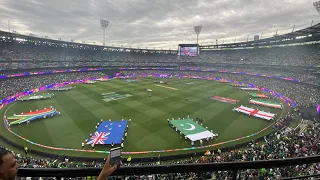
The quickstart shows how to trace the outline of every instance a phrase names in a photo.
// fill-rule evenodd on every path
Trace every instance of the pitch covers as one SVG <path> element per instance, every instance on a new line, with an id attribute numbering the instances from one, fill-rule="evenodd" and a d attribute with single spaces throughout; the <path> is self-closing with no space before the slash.
<path id="1" fill-rule="evenodd" d="M 195 141 L 213 137 L 218 135 L 216 134 L 214 134 L 198 124 L 191 119 L 185 119 L 181 120 L 170 120 L 170 123 L 176 128 L 184 135 L 189 139 L 192 141 Z"/>

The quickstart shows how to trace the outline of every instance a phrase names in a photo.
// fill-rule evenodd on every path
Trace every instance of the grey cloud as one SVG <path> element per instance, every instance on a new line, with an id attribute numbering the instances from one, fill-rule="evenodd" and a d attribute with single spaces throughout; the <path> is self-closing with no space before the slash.
<path id="1" fill-rule="evenodd" d="M 7 30 L 7 21 L 10 20 L 12 29 L 24 34 L 32 33 L 41 37 L 46 35 L 52 38 L 56 39 L 60 37 L 65 40 L 73 39 L 77 41 L 95 42 L 102 45 L 102 33 L 99 20 L 102 18 L 111 21 L 106 31 L 106 36 L 107 44 L 124 45 L 128 45 L 154 48 L 169 47 L 176 48 L 178 43 L 188 43 L 195 42 L 196 37 L 192 27 L 195 25 L 203 25 L 203 29 L 200 35 L 200 43 L 212 43 L 217 39 L 232 42 L 236 36 L 238 42 L 245 40 L 249 36 L 251 40 L 254 35 L 263 33 L 265 37 L 273 35 L 278 28 L 280 33 L 284 33 L 289 32 L 293 25 L 296 25 L 296 29 L 303 28 L 310 25 L 312 19 L 318 24 L 320 17 L 315 10 L 312 4 L 314 0 L 200 0 L 184 0 L 182 1 L 174 0 L 65 0 L 0 0 L 0 29 Z"/>

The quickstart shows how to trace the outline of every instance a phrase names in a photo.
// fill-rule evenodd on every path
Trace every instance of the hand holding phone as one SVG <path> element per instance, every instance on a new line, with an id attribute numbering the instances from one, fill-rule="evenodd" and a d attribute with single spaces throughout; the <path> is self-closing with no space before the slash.
<path id="1" fill-rule="evenodd" d="M 121 164 L 121 148 L 119 147 L 117 148 L 112 148 L 110 151 L 110 164 L 113 165 L 117 165 L 119 167 Z"/>
<path id="2" fill-rule="evenodd" d="M 97 180 L 104 180 L 108 177 L 113 174 L 113 172 L 119 167 L 116 165 L 111 165 L 110 160 L 110 158 L 111 154 L 109 154 L 105 164 L 102 170 L 99 175 Z"/>

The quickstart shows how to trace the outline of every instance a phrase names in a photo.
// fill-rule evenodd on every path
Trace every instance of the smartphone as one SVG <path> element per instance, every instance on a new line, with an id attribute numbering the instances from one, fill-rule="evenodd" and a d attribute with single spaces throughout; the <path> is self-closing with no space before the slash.
<path id="1" fill-rule="evenodd" d="M 121 147 L 117 147 L 119 148 L 112 148 L 110 151 L 110 163 L 111 165 L 115 165 L 120 166 L 121 162 Z"/>

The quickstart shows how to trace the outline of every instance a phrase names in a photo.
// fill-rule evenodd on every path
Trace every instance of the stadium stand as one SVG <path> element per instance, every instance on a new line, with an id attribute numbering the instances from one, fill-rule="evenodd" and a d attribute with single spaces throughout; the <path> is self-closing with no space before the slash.
<path id="1" fill-rule="evenodd" d="M 53 67 L 92 66 L 175 66 L 179 63 L 215 64 L 219 63 L 240 64 L 270 65 L 291 66 L 317 67 L 319 63 L 319 44 L 309 43 L 304 45 L 301 43 L 294 46 L 290 46 L 266 48 L 241 49 L 231 50 L 208 50 L 204 49 L 197 58 L 187 57 L 176 57 L 177 52 L 172 50 L 143 50 L 120 48 L 105 48 L 98 46 L 77 44 L 73 43 L 45 40 L 37 38 L 13 34 L 0 31 L 0 58 L 2 61 L 0 64 L 1 69 L 21 69 Z M 319 26 L 318 23 L 314 28 Z M 310 30 L 309 32 L 314 32 Z"/>
<path id="2" fill-rule="evenodd" d="M 0 66 L 3 69 L 26 69 L 35 68 L 58 67 L 69 67 L 73 66 L 77 67 L 84 66 L 159 66 L 175 66 L 180 60 L 180 63 L 200 63 L 211 64 L 213 65 L 217 63 L 242 64 L 270 65 L 293 66 L 313 67 L 318 65 L 320 54 L 318 50 L 320 45 L 310 45 L 286 47 L 255 49 L 230 50 L 218 51 L 203 51 L 197 58 L 185 57 L 180 57 L 178 61 L 177 55 L 148 54 L 144 53 L 109 52 L 98 50 L 84 50 L 84 52 L 76 50 L 73 51 L 69 50 L 64 53 L 57 51 L 55 47 L 52 51 L 52 47 L 41 48 L 41 47 L 34 48 L 33 45 L 24 45 L 22 49 L 20 45 L 13 45 L 13 47 L 8 48 L 6 43 L 0 42 L 0 59 L 2 59 Z"/>
<path id="3" fill-rule="evenodd" d="M 217 51 L 203 51 L 200 55 L 199 59 L 197 61 L 208 63 L 221 63 L 244 64 L 257 64 L 268 65 L 301 66 L 312 67 L 319 61 L 320 53 L 318 50 L 320 46 L 318 45 L 302 45 L 304 46 L 281 47 L 272 48 L 250 49 L 231 50 Z M 189 61 L 184 59 L 181 61 Z"/>
<path id="4" fill-rule="evenodd" d="M 171 70 L 122 70 L 120 74 L 136 76 L 140 74 L 151 74 L 164 73 L 178 76 L 180 75 L 218 77 L 254 84 L 268 88 L 275 91 L 280 92 L 296 101 L 298 105 L 298 115 L 305 109 L 311 109 L 320 103 L 320 95 L 319 86 L 320 80 L 319 76 L 320 44 L 312 44 L 282 47 L 228 50 L 205 50 L 197 57 L 177 57 L 176 52 L 171 50 L 155 51 L 150 51 L 139 49 L 133 49 L 128 52 L 124 49 L 110 48 L 106 50 L 99 46 L 83 46 L 73 43 L 65 43 L 42 39 L 36 42 L 33 38 L 0 31 L 0 36 L 5 37 L 0 40 L 0 75 L 7 75 L 28 72 L 46 71 L 85 67 L 114 67 L 118 68 L 122 67 L 167 68 L 171 66 Z M 256 145 L 254 141 L 242 149 L 234 149 L 226 151 L 216 150 L 210 158 L 191 157 L 167 162 L 163 160 L 162 165 L 177 164 L 198 164 L 228 162 L 237 162 L 282 159 L 313 156 L 320 153 L 320 129 L 318 117 L 311 118 L 316 124 L 306 126 L 305 130 L 301 134 L 301 129 L 290 129 L 286 131 L 279 131 L 292 121 L 295 112 L 291 111 L 274 125 L 275 132 L 269 136 L 264 145 Z M 105 76 L 104 72 L 97 71 L 93 72 L 73 72 L 0 79 L 0 100 L 16 93 L 35 88 L 55 82 L 61 82 L 94 77 L 97 78 Z M 319 163 L 267 168 L 240 171 L 237 177 L 241 179 L 278 179 L 286 177 L 294 177 L 307 175 L 320 174 Z M 71 168 L 94 167 L 99 168 L 103 167 L 103 162 L 69 162 L 67 157 L 62 156 L 56 159 L 40 159 L 29 157 L 14 153 L 17 160 L 22 168 Z M 174 173 L 145 175 L 119 176 L 111 177 L 115 179 L 231 179 L 233 175 L 230 171 L 212 171 L 199 173 Z M 223 71 L 236 72 L 258 73 L 297 79 L 301 82 L 294 82 L 276 78 L 259 77 L 248 74 L 232 74 Z M 150 162 L 124 162 L 122 166 L 129 167 L 157 165 L 158 161 L 154 160 Z M 204 71 L 213 69 L 220 72 L 198 72 L 199 69 Z M 28 41 L 17 41 L 12 38 L 28 39 Z M 8 149 L 1 145 L 0 149 Z M 308 84 L 304 82 L 311 82 L 314 84 Z"/>
<path id="5" fill-rule="evenodd" d="M 36 76 L 24 78 L 14 78 L 13 80 L 9 79 L 0 81 L 0 86 L 1 90 L 0 94 L 0 98 L 3 99 L 6 97 L 11 96 L 17 92 L 21 92 L 39 87 L 50 84 L 53 82 L 63 82 L 75 80 L 79 80 L 89 78 L 95 77 L 98 78 L 103 77 L 106 75 L 100 72 L 90 72 L 82 73 L 78 72 L 80 73 L 59 74 L 40 76 Z"/>

